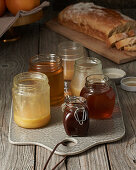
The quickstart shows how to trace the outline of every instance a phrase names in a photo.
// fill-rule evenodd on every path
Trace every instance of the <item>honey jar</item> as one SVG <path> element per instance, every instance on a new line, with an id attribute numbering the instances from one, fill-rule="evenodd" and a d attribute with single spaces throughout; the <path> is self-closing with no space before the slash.
<path id="1" fill-rule="evenodd" d="M 87 58 L 80 59 L 75 61 L 74 71 L 74 75 L 72 80 L 71 83 L 71 89 L 72 95 L 76 96 L 80 96 L 80 93 L 85 84 L 85 80 L 88 75 L 95 74 L 99 74 L 103 73 L 102 68 L 102 64 L 100 60 L 96 58 L 92 57 L 85 57 Z"/>
<path id="2" fill-rule="evenodd" d="M 63 119 L 63 123 L 65 131 L 66 131 L 67 135 L 72 136 L 87 136 L 89 127 L 89 123 L 88 110 L 86 103 L 86 99 L 82 97 L 70 96 L 68 98 L 67 96 L 65 103 L 64 103 L 62 108 L 63 108 L 64 115 Z"/>
<path id="3" fill-rule="evenodd" d="M 48 54 L 44 55 L 38 55 L 31 58 L 29 67 L 29 71 L 34 72 L 39 72 L 43 73 L 47 76 L 49 80 L 50 90 L 50 101 L 51 105 L 57 105 L 63 102 L 64 98 L 64 79 L 63 74 L 62 59 L 55 54 Z"/>
<path id="4" fill-rule="evenodd" d="M 94 74 L 96 75 L 91 75 L 86 78 L 86 81 L 85 86 L 81 91 L 80 95 L 85 98 L 86 98 L 89 111 L 89 116 L 90 118 L 99 119 L 104 119 L 111 118 L 115 103 L 115 95 L 114 91 L 112 87 L 109 79 L 108 76 L 101 74 Z"/>
<path id="5" fill-rule="evenodd" d="M 24 128 L 38 128 L 47 125 L 50 120 L 50 88 L 48 83 L 48 79 L 46 75 L 42 73 L 38 73 L 34 72 L 33 73 L 29 72 L 25 72 L 19 74 L 14 77 L 13 82 L 12 94 L 13 100 L 13 104 L 14 120 L 16 124 Z"/>

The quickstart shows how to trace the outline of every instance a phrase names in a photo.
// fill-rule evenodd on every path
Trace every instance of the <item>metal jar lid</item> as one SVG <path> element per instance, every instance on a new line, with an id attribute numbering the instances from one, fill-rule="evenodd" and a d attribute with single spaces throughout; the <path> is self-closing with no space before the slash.
<path id="1" fill-rule="evenodd" d="M 126 76 L 126 72 L 124 70 L 116 68 L 107 68 L 103 69 L 103 71 L 104 75 L 106 75 L 117 84 L 120 84 L 121 79 L 125 77 Z"/>
<path id="2" fill-rule="evenodd" d="M 136 92 L 136 77 L 125 77 L 127 78 L 123 78 L 121 81 L 121 87 L 122 89 L 127 91 Z"/>

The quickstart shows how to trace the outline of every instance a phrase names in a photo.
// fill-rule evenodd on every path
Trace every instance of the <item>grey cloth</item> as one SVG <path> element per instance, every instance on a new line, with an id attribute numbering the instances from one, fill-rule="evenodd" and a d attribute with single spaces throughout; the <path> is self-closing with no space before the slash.
<path id="1" fill-rule="evenodd" d="M 0 36 L 1 38 L 3 34 L 11 27 L 12 27 L 12 26 L 20 16 L 23 17 L 21 16 L 25 16 L 33 14 L 38 12 L 43 8 L 47 6 L 49 6 L 49 2 L 45 1 L 37 7 L 29 11 L 20 11 L 15 15 L 17 16 L 13 16 L 10 12 L 5 13 L 5 15 L 1 17 L 0 18 Z"/>

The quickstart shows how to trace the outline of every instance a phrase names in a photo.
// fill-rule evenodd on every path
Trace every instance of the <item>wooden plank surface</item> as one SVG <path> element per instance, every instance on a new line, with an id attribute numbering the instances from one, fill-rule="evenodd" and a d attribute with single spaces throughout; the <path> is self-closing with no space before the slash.
<path id="1" fill-rule="evenodd" d="M 24 32 L 25 36 L 22 36 L 20 40 L 12 43 L 0 45 L 0 170 L 32 170 L 34 169 L 35 147 L 36 146 L 19 146 L 11 145 L 8 141 L 8 130 L 10 114 L 11 102 L 12 98 L 11 95 L 12 83 L 13 77 L 17 74 L 21 72 L 27 71 L 28 67 L 28 63 L 29 57 L 33 56 L 34 54 L 38 52 L 38 41 L 39 28 L 38 24 L 37 26 L 28 26 Z"/>
<path id="2" fill-rule="evenodd" d="M 126 131 L 125 137 L 121 140 L 117 142 L 114 142 L 114 144 L 108 144 L 106 145 L 107 153 L 109 161 L 109 164 L 111 168 L 111 170 L 128 170 L 130 169 L 135 170 L 136 168 L 136 93 L 131 92 L 127 92 L 121 89 L 120 85 L 118 85 L 117 88 L 120 101 L 123 114 Z M 106 59 L 92 51 L 90 51 L 89 53 L 91 57 L 92 56 L 99 58 L 102 62 L 104 68 L 109 67 L 114 67 L 123 69 L 126 72 L 127 76 L 136 76 L 136 61 L 135 61 L 120 65 L 118 65 Z"/>
<path id="3" fill-rule="evenodd" d="M 106 44 L 103 42 L 94 38 L 84 34 L 70 29 L 64 26 L 59 24 L 56 19 L 52 19 L 46 23 L 47 27 L 56 32 L 72 40 L 80 43 L 87 48 L 109 59 L 118 64 L 125 63 L 136 59 L 136 52 L 130 52 L 117 50 L 116 48 L 108 48 Z"/>

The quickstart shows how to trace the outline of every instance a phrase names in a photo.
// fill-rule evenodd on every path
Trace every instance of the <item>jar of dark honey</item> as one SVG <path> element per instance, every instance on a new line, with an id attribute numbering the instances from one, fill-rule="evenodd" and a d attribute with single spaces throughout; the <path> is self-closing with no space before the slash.
<path id="1" fill-rule="evenodd" d="M 93 74 L 95 75 L 91 75 L 87 77 L 86 76 L 86 81 L 85 86 L 81 91 L 80 96 L 86 98 L 89 111 L 89 117 L 91 118 L 98 119 L 102 119 L 111 118 L 115 103 L 115 94 L 110 82 L 109 78 L 106 76 L 102 74 Z"/>
<path id="2" fill-rule="evenodd" d="M 64 113 L 63 122 L 64 127 L 67 134 L 67 135 L 72 136 L 86 136 L 88 134 L 89 124 L 88 107 L 87 109 L 86 99 L 82 97 L 69 96 L 68 98 L 67 96 L 65 103 L 63 105 L 63 109 Z"/>
<path id="3" fill-rule="evenodd" d="M 64 99 L 64 81 L 63 74 L 62 59 L 54 54 L 49 54 L 45 55 L 39 55 L 35 56 L 30 59 L 29 71 L 40 72 L 46 74 L 48 78 L 50 87 L 50 101 L 51 105 L 56 105 L 62 103 Z"/>

